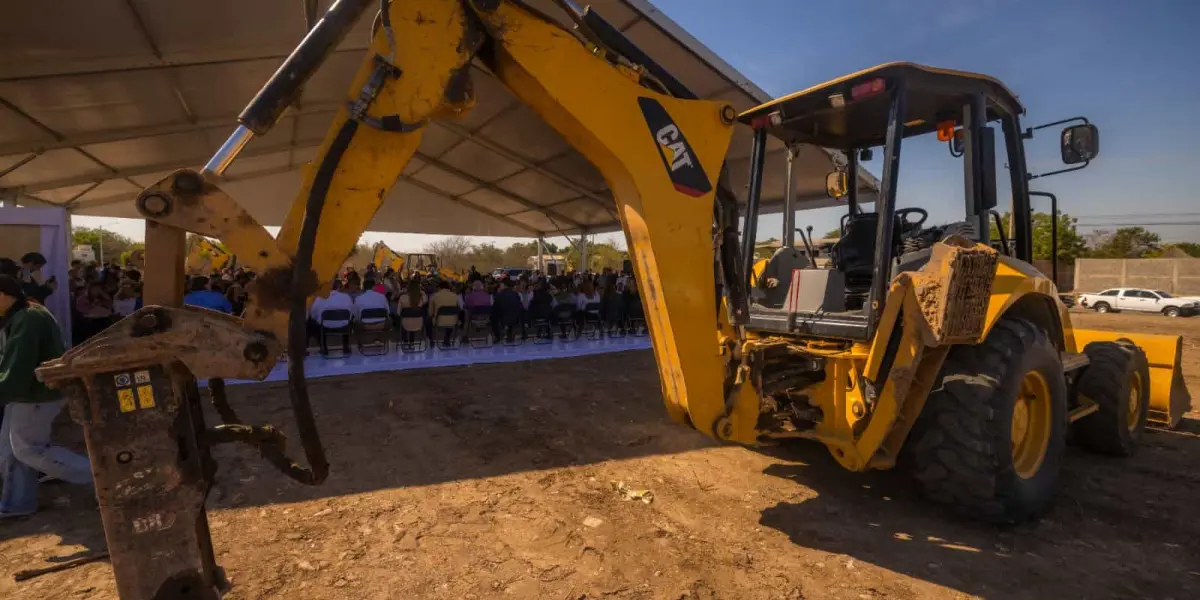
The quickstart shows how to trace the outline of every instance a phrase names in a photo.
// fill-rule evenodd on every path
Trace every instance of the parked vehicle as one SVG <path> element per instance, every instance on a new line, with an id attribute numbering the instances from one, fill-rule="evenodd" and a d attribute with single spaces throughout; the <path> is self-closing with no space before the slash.
<path id="1" fill-rule="evenodd" d="M 1175 297 L 1164 291 L 1135 288 L 1112 288 L 1096 294 L 1080 294 L 1079 303 L 1081 307 L 1093 309 L 1100 313 L 1115 312 L 1123 310 L 1145 312 L 1159 312 L 1169 317 L 1190 316 L 1200 313 L 1200 298 L 1190 297 Z"/>
<path id="2" fill-rule="evenodd" d="M 491 274 L 494 279 L 509 279 L 515 281 L 519 279 L 523 276 L 528 276 L 532 274 L 532 270 L 518 267 L 500 267 L 493 270 Z"/>

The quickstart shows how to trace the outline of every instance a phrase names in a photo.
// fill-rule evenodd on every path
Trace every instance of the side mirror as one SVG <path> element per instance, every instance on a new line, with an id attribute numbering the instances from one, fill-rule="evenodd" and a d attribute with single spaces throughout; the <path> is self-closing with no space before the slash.
<path id="1" fill-rule="evenodd" d="M 1068 127 L 1063 129 L 1060 136 L 1060 144 L 1061 158 L 1064 164 L 1071 165 L 1089 162 L 1098 155 L 1099 147 L 1099 141 L 1098 128 L 1092 124 L 1082 124 Z"/>
<path id="2" fill-rule="evenodd" d="M 826 181 L 826 193 L 831 198 L 837 199 L 847 196 L 849 187 L 848 175 L 845 171 L 835 170 L 827 174 Z"/>

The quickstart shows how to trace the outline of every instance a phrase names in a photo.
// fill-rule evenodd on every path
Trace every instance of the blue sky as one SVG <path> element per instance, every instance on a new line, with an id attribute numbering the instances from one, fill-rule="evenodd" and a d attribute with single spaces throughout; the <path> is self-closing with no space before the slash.
<path id="1" fill-rule="evenodd" d="M 1035 181 L 1033 188 L 1057 193 L 1063 211 L 1080 217 L 1080 223 L 1105 223 L 1107 228 L 1132 223 L 1200 223 L 1200 107 L 1200 0 L 825 0 L 651 0 L 660 9 L 774 97 L 880 63 L 901 60 L 989 74 L 1002 80 L 1019 95 L 1027 110 L 1027 126 L 1084 114 L 1100 127 L 1101 155 L 1087 170 Z M 898 192 L 900 206 L 920 205 L 930 210 L 932 223 L 955 219 L 962 211 L 962 165 L 930 138 L 905 143 Z M 1046 130 L 1027 143 L 1031 171 L 1046 171 L 1058 166 L 1056 130 Z M 837 224 L 835 210 L 798 212 L 797 225 L 813 225 L 818 235 Z M 430 237 L 395 234 L 367 234 L 366 241 L 383 239 L 398 250 L 418 250 Z M 141 222 L 77 218 L 77 224 L 104 227 L 140 238 Z M 1150 226 L 1168 240 L 1200 240 L 1200 225 Z M 768 216 L 759 224 L 759 238 L 778 235 L 780 217 Z M 866 167 L 879 176 L 879 157 Z M 1000 189 L 1001 206 L 1007 203 L 1007 189 Z"/>

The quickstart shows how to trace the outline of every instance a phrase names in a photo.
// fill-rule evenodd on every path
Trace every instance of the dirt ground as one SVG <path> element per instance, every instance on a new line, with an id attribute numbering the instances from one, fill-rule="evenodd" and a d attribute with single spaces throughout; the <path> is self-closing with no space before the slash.
<path id="1" fill-rule="evenodd" d="M 324 486 L 308 489 L 284 479 L 249 451 L 225 446 L 218 451 L 219 481 L 209 500 L 210 518 L 217 557 L 234 584 L 227 598 L 391 599 L 412 598 L 688 599 L 1147 598 L 1181 600 L 1200 597 L 1200 416 L 1193 411 L 1176 432 L 1151 431 L 1133 459 L 1106 459 L 1070 449 L 1057 507 L 1047 519 L 1010 529 L 953 520 L 916 498 L 902 474 L 841 472 L 821 447 L 807 445 L 758 451 L 714 444 L 665 418 L 650 352 L 631 352 L 578 359 L 326 379 L 310 384 L 334 472 Z M 43 511 L 31 519 L 0 523 L 0 598 L 115 599 L 110 567 L 105 561 L 15 584 L 11 574 L 104 545 L 99 519 L 83 494 L 62 484 L 43 487 Z M 1191 391 L 1200 394 L 1200 318 L 1077 313 L 1077 326 L 1185 334 L 1184 368 Z M 277 385 L 231 387 L 232 401 L 251 422 L 287 422 L 286 389 Z M 653 491 L 653 503 L 622 499 L 613 483 Z"/>

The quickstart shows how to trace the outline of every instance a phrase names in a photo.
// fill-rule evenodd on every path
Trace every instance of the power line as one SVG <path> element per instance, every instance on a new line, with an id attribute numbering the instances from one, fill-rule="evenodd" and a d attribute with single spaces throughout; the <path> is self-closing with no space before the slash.
<path id="1" fill-rule="evenodd" d="M 1097 223 L 1075 223 L 1079 227 L 1160 227 L 1173 226 L 1196 227 L 1200 226 L 1200 221 L 1187 221 L 1183 222 L 1119 222 Z"/>
<path id="2" fill-rule="evenodd" d="M 1185 217 L 1200 217 L 1200 213 L 1192 212 L 1181 212 L 1177 213 L 1141 213 L 1119 214 L 1097 215 L 1072 215 L 1072 217 L 1079 219 L 1123 219 L 1134 218 L 1138 219 L 1145 218 L 1162 218 Z"/>

